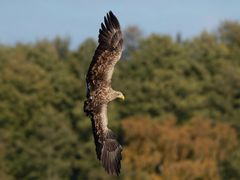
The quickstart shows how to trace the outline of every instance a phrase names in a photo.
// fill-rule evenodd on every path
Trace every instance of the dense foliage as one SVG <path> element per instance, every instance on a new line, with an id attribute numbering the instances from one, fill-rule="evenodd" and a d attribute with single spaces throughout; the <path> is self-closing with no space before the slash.
<path id="1" fill-rule="evenodd" d="M 125 51 L 115 70 L 113 80 L 113 88 L 122 91 L 126 97 L 126 102 L 115 101 L 109 105 L 109 125 L 119 135 L 119 139 L 124 148 L 123 155 L 122 174 L 116 179 L 178 179 L 182 180 L 195 179 L 226 179 L 235 180 L 240 179 L 240 118 L 240 24 L 236 22 L 224 22 L 215 33 L 204 32 L 197 37 L 187 40 L 181 40 L 180 34 L 175 41 L 172 37 L 153 34 L 145 38 L 136 27 L 129 27 L 125 32 Z M 52 41 L 43 40 L 32 44 L 18 44 L 13 47 L 0 45 L 0 179 L 97 179 L 114 179 L 107 175 L 96 158 L 90 120 L 85 116 L 82 109 L 85 96 L 85 75 L 96 46 L 96 42 L 89 39 L 82 43 L 77 50 L 69 50 L 69 39 L 56 38 Z"/>

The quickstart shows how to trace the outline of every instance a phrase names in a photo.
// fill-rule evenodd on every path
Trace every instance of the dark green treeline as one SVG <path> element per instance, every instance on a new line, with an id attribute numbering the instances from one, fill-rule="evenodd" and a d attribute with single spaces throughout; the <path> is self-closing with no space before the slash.
<path id="1" fill-rule="evenodd" d="M 162 123 L 162 126 L 171 129 L 167 132 L 173 132 L 172 128 L 177 128 L 176 133 L 185 133 L 190 134 L 196 131 L 194 118 L 206 120 L 211 124 L 206 125 L 206 135 L 202 136 L 200 131 L 195 137 L 205 138 L 202 144 L 208 149 L 214 147 L 212 152 L 220 155 L 216 157 L 203 155 L 203 159 L 208 158 L 206 162 L 211 162 L 215 173 L 207 175 L 204 170 L 199 173 L 183 176 L 186 171 L 185 164 L 179 164 L 179 174 L 174 178 L 181 179 L 212 179 L 240 179 L 240 146 L 239 142 L 240 120 L 240 24 L 236 22 L 224 22 L 214 33 L 204 32 L 194 38 L 187 40 L 182 40 L 180 34 L 176 38 L 155 34 L 144 38 L 136 27 L 129 28 L 125 32 L 125 49 L 122 60 L 116 66 L 113 79 L 113 88 L 122 91 L 126 98 L 125 102 L 117 101 L 110 103 L 109 110 L 110 127 L 114 129 L 125 149 L 122 175 L 117 179 L 173 179 L 173 175 L 170 170 L 159 169 L 161 163 L 168 168 L 169 162 L 195 162 L 197 151 L 189 151 L 190 155 L 182 156 L 182 158 L 169 159 L 158 156 L 152 160 L 150 156 L 145 156 L 141 161 L 151 164 L 147 167 L 141 166 L 130 160 L 134 155 L 134 148 L 138 147 L 139 141 L 131 129 L 136 128 L 129 119 L 138 124 L 144 135 L 136 134 L 140 137 L 152 137 L 154 132 L 145 130 L 151 122 Z M 83 102 L 85 98 L 85 75 L 97 44 L 92 39 L 88 39 L 75 50 L 69 50 L 69 39 L 56 38 L 52 41 L 44 40 L 31 44 L 18 44 L 13 47 L 0 45 L 0 179 L 50 179 L 113 179 L 103 171 L 95 153 L 95 149 L 92 136 L 90 120 L 83 113 Z M 148 152 L 162 152 L 167 153 L 177 147 L 163 143 Z M 146 138 L 147 146 L 139 146 L 139 158 L 152 143 Z M 195 139 L 183 142 L 178 146 L 191 146 Z M 155 138 L 162 139 L 164 128 L 160 129 Z M 223 143 L 223 146 L 212 145 L 210 139 L 219 140 L 219 144 Z M 174 125 L 166 125 L 169 119 L 175 119 Z M 169 151 L 163 151 L 166 147 L 171 147 Z M 205 126 L 199 124 L 203 132 Z M 216 130 L 215 126 L 221 128 Z M 163 157 L 173 157 L 166 155 Z"/>

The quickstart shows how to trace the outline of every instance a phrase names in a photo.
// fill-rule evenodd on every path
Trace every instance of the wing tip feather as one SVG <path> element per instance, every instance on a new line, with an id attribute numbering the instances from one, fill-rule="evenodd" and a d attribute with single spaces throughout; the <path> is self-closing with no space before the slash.
<path id="1" fill-rule="evenodd" d="M 98 42 L 100 46 L 99 47 L 100 50 L 103 51 L 107 48 L 110 47 L 115 47 L 119 46 L 120 49 L 122 46 L 122 35 L 121 31 L 120 24 L 117 18 L 113 13 L 114 12 L 110 11 L 104 16 L 104 19 L 102 23 L 101 24 L 101 28 L 99 29 Z"/>
<path id="2" fill-rule="evenodd" d="M 101 161 L 102 165 L 107 172 L 107 173 L 118 176 L 120 173 L 122 156 L 121 151 L 122 153 L 122 147 L 117 141 L 115 137 L 115 136 L 111 130 L 108 130 L 107 136 L 105 141 L 104 142 L 102 149 L 101 157 Z"/>
<path id="3" fill-rule="evenodd" d="M 114 30 L 117 31 L 115 30 L 120 30 L 120 24 L 117 18 L 113 13 L 114 12 L 110 11 L 105 15 L 107 16 L 104 16 L 104 23 L 101 24 L 101 30 L 102 28 L 103 32 L 108 31 L 114 32 Z"/>

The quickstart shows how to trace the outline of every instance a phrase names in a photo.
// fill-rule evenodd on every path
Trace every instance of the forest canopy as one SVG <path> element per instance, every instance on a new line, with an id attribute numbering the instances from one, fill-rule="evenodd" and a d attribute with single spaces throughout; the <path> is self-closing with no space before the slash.
<path id="1" fill-rule="evenodd" d="M 166 35 L 153 34 L 145 37 L 137 27 L 129 27 L 124 32 L 125 50 L 121 60 L 117 65 L 113 77 L 113 88 L 123 92 L 126 97 L 126 102 L 115 101 L 110 104 L 108 113 L 110 126 L 119 136 L 118 138 L 123 146 L 123 155 L 122 174 L 116 179 L 146 179 L 183 180 L 194 179 L 198 180 L 221 179 L 235 180 L 240 179 L 240 79 L 240 23 L 228 21 L 221 24 L 215 32 L 202 32 L 199 36 L 188 39 L 182 39 L 179 33 L 176 38 Z M 70 39 L 58 37 L 51 41 L 47 40 L 41 40 L 33 44 L 0 45 L 0 179 L 113 179 L 101 167 L 96 156 L 90 121 L 83 112 L 83 102 L 85 98 L 85 75 L 97 44 L 94 39 L 87 39 L 75 50 L 70 49 Z"/>

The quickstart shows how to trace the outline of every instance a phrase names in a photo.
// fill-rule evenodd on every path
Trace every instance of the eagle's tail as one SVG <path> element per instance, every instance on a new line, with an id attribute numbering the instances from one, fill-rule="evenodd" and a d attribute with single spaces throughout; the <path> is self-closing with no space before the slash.
<path id="1" fill-rule="evenodd" d="M 121 167 L 121 163 L 122 155 L 121 156 L 122 149 L 121 145 L 118 142 L 113 132 L 109 129 L 108 129 L 106 133 L 105 139 L 104 139 L 101 153 L 101 157 L 100 159 L 102 164 L 106 171 L 110 174 L 114 174 L 119 175 Z"/>

